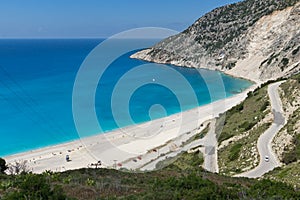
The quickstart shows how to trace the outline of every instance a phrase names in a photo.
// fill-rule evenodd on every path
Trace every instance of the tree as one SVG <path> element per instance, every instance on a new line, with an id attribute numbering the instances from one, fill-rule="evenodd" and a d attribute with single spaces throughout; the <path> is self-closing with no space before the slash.
<path id="1" fill-rule="evenodd" d="M 25 161 L 15 161 L 15 162 L 10 164 L 8 168 L 9 175 L 10 174 L 16 175 L 21 174 L 25 174 L 29 172 L 30 172 L 30 170 L 27 164 L 27 163 L 26 159 Z"/>
<path id="2" fill-rule="evenodd" d="M 57 185 L 51 185 L 50 182 L 45 175 L 40 175 L 32 174 L 28 173 L 30 174 L 22 174 L 15 177 L 17 181 L 15 185 L 16 189 L 8 191 L 8 193 L 4 195 L 1 199 L 6 200 L 16 200 L 14 199 L 23 200 L 30 200 L 28 199 L 36 200 L 40 199 L 47 200 L 53 200 L 51 199 L 59 200 L 63 200 L 67 199 L 61 186 Z"/>
<path id="3" fill-rule="evenodd" d="M 4 174 L 6 169 L 8 168 L 6 164 L 6 161 L 2 158 L 0 158 L 0 174 Z"/>

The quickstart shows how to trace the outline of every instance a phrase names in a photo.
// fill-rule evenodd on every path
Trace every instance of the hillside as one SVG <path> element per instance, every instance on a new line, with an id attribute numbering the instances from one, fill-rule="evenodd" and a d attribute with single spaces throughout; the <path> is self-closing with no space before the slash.
<path id="1" fill-rule="evenodd" d="M 288 122 L 274 139 L 273 142 L 273 149 L 276 153 L 279 159 L 282 163 L 282 166 L 266 175 L 269 178 L 286 182 L 292 185 L 297 185 L 299 188 L 300 184 L 299 178 L 300 176 L 300 166 L 299 168 L 300 159 L 300 98 L 299 94 L 300 90 L 300 73 L 288 79 L 285 83 L 281 85 L 281 98 L 283 101 L 283 106 L 285 114 L 288 120 Z"/>
<path id="2" fill-rule="evenodd" d="M 247 78 L 258 82 L 276 78 L 292 74 L 300 69 L 300 5 L 299 0 L 246 0 L 241 2 L 218 8 L 203 16 L 187 29 L 178 35 L 172 36 L 164 40 L 152 47 L 132 55 L 132 58 L 136 58 L 159 63 L 165 63 L 188 67 L 218 69 L 235 76 Z"/>
<path id="3" fill-rule="evenodd" d="M 0 199 L 6 200 L 39 199 L 55 199 L 59 200 L 70 199 L 86 200 L 87 199 L 160 199 L 164 200 L 171 199 L 227 199 L 300 199 L 300 193 L 287 184 L 268 180 L 255 180 L 240 178 L 232 178 L 206 172 L 199 168 L 197 163 L 193 163 L 193 156 L 188 159 L 184 159 L 184 154 L 178 161 L 166 168 L 158 171 L 143 173 L 123 172 L 110 169 L 84 169 L 59 173 L 46 172 L 40 175 L 32 174 L 25 174 L 12 176 L 0 175 Z M 178 167 L 182 165 L 190 165 L 185 169 Z"/>
<path id="4" fill-rule="evenodd" d="M 260 156 L 257 147 L 257 142 L 260 135 L 261 135 L 270 127 L 273 120 L 270 104 L 270 100 L 268 96 L 268 84 L 252 92 L 248 93 L 247 99 L 238 105 L 223 114 L 225 119 L 218 140 L 219 144 L 218 151 L 218 155 L 219 173 L 225 175 L 230 175 L 230 176 L 242 173 L 250 170 L 258 166 Z"/>

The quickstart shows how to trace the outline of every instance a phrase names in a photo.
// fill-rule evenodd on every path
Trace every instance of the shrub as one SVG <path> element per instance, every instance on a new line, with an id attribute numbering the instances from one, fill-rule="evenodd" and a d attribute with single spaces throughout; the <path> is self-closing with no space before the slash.
<path id="1" fill-rule="evenodd" d="M 283 163 L 288 164 L 292 163 L 297 161 L 297 156 L 295 152 L 293 150 L 292 152 L 288 152 L 283 154 Z"/>
<path id="2" fill-rule="evenodd" d="M 240 151 L 241 151 L 242 144 L 238 143 L 239 144 L 235 144 L 230 150 L 230 152 L 228 158 L 230 161 L 234 161 L 234 160 L 238 159 Z"/>
<path id="3" fill-rule="evenodd" d="M 283 65 L 283 66 L 287 66 L 289 62 L 289 59 L 287 58 L 283 58 L 281 62 Z"/>
<path id="4" fill-rule="evenodd" d="M 44 175 L 24 174 L 26 175 L 19 175 L 16 182 L 17 190 L 15 190 L 9 193 L 5 196 L 2 198 L 5 200 L 11 200 L 16 199 L 20 200 L 31 199 L 46 199 L 44 200 L 51 199 L 62 200 L 66 199 L 66 197 L 61 187 L 57 186 L 51 187 L 50 183 L 49 182 Z"/>
<path id="5" fill-rule="evenodd" d="M 244 129 L 244 131 L 247 131 L 251 129 L 255 124 L 256 123 L 251 123 L 247 121 L 244 122 L 244 123 L 240 125 L 240 128 Z"/>
<path id="6" fill-rule="evenodd" d="M 4 159 L 0 158 L 0 175 L 2 173 L 3 175 L 4 173 L 7 168 L 6 161 Z"/>
<path id="7" fill-rule="evenodd" d="M 292 55 L 296 55 L 299 51 L 300 50 L 300 46 L 297 47 L 297 48 L 292 51 Z"/>
<path id="8" fill-rule="evenodd" d="M 265 101 L 260 110 L 261 112 L 265 111 L 270 104 L 269 101 Z"/>
<path id="9" fill-rule="evenodd" d="M 14 163 L 10 163 L 9 167 L 8 168 L 9 174 L 25 174 L 30 172 L 29 166 L 27 165 L 27 161 L 15 161 Z"/>
<path id="10" fill-rule="evenodd" d="M 230 134 L 226 132 L 222 132 L 222 135 L 221 133 L 218 139 L 219 143 L 220 142 L 224 141 L 234 136 L 233 134 Z"/>
<path id="11" fill-rule="evenodd" d="M 297 135 L 294 139 L 293 144 L 294 142 L 295 146 L 291 151 L 287 152 L 286 151 L 283 155 L 283 161 L 285 164 L 289 164 L 295 162 L 300 159 L 300 135 Z"/>

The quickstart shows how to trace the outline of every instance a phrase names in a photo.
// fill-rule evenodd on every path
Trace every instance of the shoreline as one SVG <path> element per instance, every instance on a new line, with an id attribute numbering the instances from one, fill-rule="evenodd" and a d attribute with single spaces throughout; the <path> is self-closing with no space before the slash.
<path id="1" fill-rule="evenodd" d="M 200 125 L 206 121 L 214 118 L 241 102 L 247 97 L 247 93 L 254 90 L 259 84 L 254 84 L 240 93 L 227 98 L 210 103 L 199 107 L 147 122 L 122 128 L 88 137 L 56 145 L 41 148 L 16 154 L 5 156 L 4 157 L 8 164 L 17 161 L 26 161 L 29 169 L 34 173 L 41 173 L 46 170 L 50 170 L 56 172 L 89 167 L 101 160 L 102 167 L 121 167 L 123 162 L 130 160 L 145 154 L 154 149 L 165 144 L 169 141 L 175 139 L 183 134 L 188 133 L 200 127 Z M 134 169 L 134 164 L 127 164 L 127 168 Z M 70 156 L 70 162 L 65 161 L 66 155 Z M 138 161 L 141 163 L 144 161 Z"/>
<path id="2" fill-rule="evenodd" d="M 200 69 L 211 70 L 220 72 L 232 77 L 235 78 L 246 80 L 254 84 L 261 84 L 269 80 L 262 81 L 256 78 L 243 75 L 242 76 L 238 76 L 236 73 L 236 69 L 234 68 L 230 70 L 222 70 L 218 68 L 206 67 L 199 67 L 187 64 L 188 63 L 182 63 L 178 62 L 176 63 L 168 62 L 157 60 L 152 60 L 143 55 L 147 54 L 147 52 L 153 48 L 151 46 L 150 48 L 146 48 L 141 50 L 140 51 L 133 54 L 129 57 L 132 59 L 140 60 L 149 62 L 150 63 L 155 63 L 160 64 L 178 66 L 176 67 L 191 68 Z"/>
<path id="3" fill-rule="evenodd" d="M 260 86 L 255 83 L 255 82 L 248 79 L 240 78 L 246 80 L 252 83 L 252 85 L 246 89 L 241 92 L 231 93 L 231 96 L 209 103 L 205 103 L 194 108 L 189 109 L 175 113 L 171 114 L 171 115 L 160 118 L 155 119 L 153 120 L 141 122 L 140 123 L 127 125 L 123 127 L 111 129 L 112 130 L 107 130 L 103 132 L 94 134 L 93 135 L 80 138 L 76 139 L 70 139 L 70 140 L 54 144 L 50 144 L 45 146 L 34 148 L 19 152 L 4 155 L 0 156 L 0 157 L 7 158 L 14 156 L 21 156 L 29 152 L 36 152 L 40 150 L 46 151 L 45 150 L 50 148 L 64 146 L 65 144 L 69 144 L 78 142 L 79 140 L 83 140 L 85 139 L 94 137 L 107 134 L 113 134 L 114 132 L 118 132 L 118 130 L 123 129 L 128 129 L 131 127 L 142 125 L 148 123 L 152 121 L 160 120 L 173 116 L 178 115 L 183 112 L 186 112 L 203 107 L 203 106 L 207 106 L 213 103 L 227 99 L 231 98 L 235 96 L 243 93 L 251 88 L 255 86 Z M 239 77 L 236 77 L 232 76 L 232 77 L 237 78 Z M 227 74 L 230 76 L 232 75 Z M 180 67 L 182 66 L 177 66 Z"/>

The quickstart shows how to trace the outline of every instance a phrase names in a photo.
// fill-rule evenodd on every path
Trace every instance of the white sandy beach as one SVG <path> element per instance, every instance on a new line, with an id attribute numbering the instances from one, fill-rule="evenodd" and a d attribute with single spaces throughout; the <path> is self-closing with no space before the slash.
<path id="1" fill-rule="evenodd" d="M 160 156 L 154 149 L 165 144 L 169 141 L 197 129 L 206 121 L 215 117 L 243 101 L 246 97 L 248 92 L 258 86 L 254 85 L 245 91 L 232 97 L 214 102 L 210 104 L 187 111 L 169 116 L 164 118 L 155 120 L 142 124 L 119 129 L 108 133 L 98 135 L 67 143 L 35 150 L 5 157 L 6 161 L 10 163 L 17 161 L 26 161 L 33 173 L 41 173 L 46 170 L 57 171 L 62 171 L 89 167 L 101 160 L 102 167 L 116 167 L 125 167 L 129 169 L 137 169 L 137 162 L 139 167 L 147 162 L 142 156 L 153 153 L 152 158 Z M 71 161 L 66 162 L 66 155 L 69 155 Z"/>

